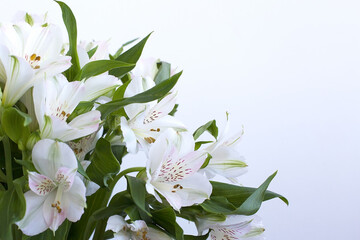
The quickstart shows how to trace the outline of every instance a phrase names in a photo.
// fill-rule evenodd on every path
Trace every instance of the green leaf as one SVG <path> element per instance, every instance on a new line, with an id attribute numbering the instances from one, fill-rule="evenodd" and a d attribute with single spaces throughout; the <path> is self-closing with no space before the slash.
<path id="1" fill-rule="evenodd" d="M 5 240 L 12 239 L 11 233 L 12 231 L 12 224 L 22 219 L 25 214 L 26 206 L 25 199 L 20 184 L 14 181 L 14 187 L 7 191 L 0 191 L 0 223 L 1 221 L 0 228 L 0 238 Z"/>
<path id="2" fill-rule="evenodd" d="M 124 98 L 124 94 L 126 89 L 130 82 L 131 81 L 127 81 L 127 82 L 120 86 L 115 92 L 113 96 L 113 100 L 120 100 Z"/>
<path id="3" fill-rule="evenodd" d="M 178 224 L 176 221 L 176 215 L 174 211 L 171 207 L 167 207 L 159 210 L 155 210 L 151 212 L 152 216 L 152 218 L 156 224 L 160 226 L 164 229 L 177 240 L 184 240 L 183 230 L 182 229 Z"/>
<path id="4" fill-rule="evenodd" d="M 62 11 L 62 14 L 63 20 L 67 30 L 69 39 L 69 50 L 67 54 L 67 55 L 71 56 L 71 60 L 72 66 L 66 71 L 66 75 L 69 81 L 75 80 L 75 75 L 76 77 L 80 70 L 80 65 L 78 56 L 77 51 L 77 29 L 75 16 L 73 14 L 71 10 L 65 3 L 60 1 L 56 1 L 59 5 Z"/>
<path id="5" fill-rule="evenodd" d="M 151 33 L 148 35 L 138 43 L 134 46 L 116 58 L 115 60 L 124 62 L 132 64 L 136 64 L 136 63 L 140 57 L 146 42 L 150 36 L 152 34 Z M 135 67 L 135 65 L 127 68 L 113 69 L 108 73 L 117 77 L 120 77 L 130 71 Z"/>
<path id="6" fill-rule="evenodd" d="M 86 172 L 92 181 L 96 183 L 102 187 L 107 187 L 108 185 L 107 181 L 119 172 L 120 168 L 120 165 L 118 161 L 111 151 L 111 145 L 108 141 L 101 137 L 97 142 L 94 151 L 91 156 L 91 163 L 87 169 Z"/>
<path id="7" fill-rule="evenodd" d="M 268 187 L 273 178 L 276 176 L 277 172 L 275 172 L 275 173 L 268 177 L 264 183 L 250 195 L 240 207 L 236 210 L 236 214 L 247 215 L 252 215 L 256 213 L 259 209 L 265 197 L 265 194 Z"/>
<path id="8" fill-rule="evenodd" d="M 21 140 L 23 144 L 25 144 L 27 138 L 30 134 L 30 129 L 29 131 L 28 125 L 30 124 L 31 120 L 30 116 L 20 111 L 15 108 L 11 107 L 12 108 L 5 108 L 2 114 L 2 120 L 1 118 L 2 127 L 5 132 L 9 137 L 10 139 L 16 143 L 19 143 Z"/>
<path id="9" fill-rule="evenodd" d="M 168 115 L 173 116 L 174 116 L 177 111 L 179 104 L 175 104 L 174 107 Z"/>
<path id="10" fill-rule="evenodd" d="M 201 205 L 202 208 L 206 211 L 211 213 L 220 214 L 232 214 L 236 209 L 236 208 L 233 204 L 228 201 L 226 197 L 220 196 L 211 196 L 210 200 L 205 200 Z"/>
<path id="11" fill-rule="evenodd" d="M 195 140 L 199 138 L 205 131 L 207 131 L 216 139 L 217 139 L 218 133 L 218 128 L 216 124 L 216 120 L 211 120 L 213 121 L 210 121 L 198 128 L 193 134 L 193 136 Z"/>
<path id="12" fill-rule="evenodd" d="M 164 96 L 174 87 L 182 73 L 181 71 L 173 76 L 150 89 L 146 91 L 136 95 L 132 97 L 115 100 L 104 104 L 98 107 L 97 110 L 101 111 L 102 118 L 104 118 L 112 112 L 116 111 L 131 103 L 144 103 L 152 101 L 160 98 Z"/>
<path id="13" fill-rule="evenodd" d="M 94 102 L 90 102 L 86 101 L 87 102 L 80 102 L 76 107 L 69 117 L 67 118 L 67 122 L 71 122 L 74 118 L 80 115 L 90 111 L 92 110 L 94 106 Z"/>
<path id="14" fill-rule="evenodd" d="M 199 142 L 195 142 L 195 150 L 197 150 L 204 144 L 212 143 L 214 141 L 197 141 Z"/>
<path id="15" fill-rule="evenodd" d="M 210 230 L 207 234 L 199 236 L 188 235 L 184 235 L 184 240 L 207 240 L 210 233 Z"/>
<path id="16" fill-rule="evenodd" d="M 95 54 L 98 48 L 98 46 L 96 46 L 87 52 L 89 59 Z"/>
<path id="17" fill-rule="evenodd" d="M 206 168 L 209 163 L 212 157 L 209 153 L 207 153 L 207 157 L 204 162 L 202 166 L 201 165 L 201 169 L 205 168 L 205 166 Z"/>
<path id="18" fill-rule="evenodd" d="M 128 69 L 129 67 L 133 67 L 136 65 L 134 64 L 130 64 L 125 62 L 114 60 L 98 60 L 96 61 L 92 61 L 86 64 L 81 70 L 79 74 L 79 77 L 75 77 L 80 80 L 99 75 L 108 71 L 115 68 L 119 70 L 120 70 L 124 68 Z"/>
<path id="19" fill-rule="evenodd" d="M 81 164 L 79 160 L 77 160 L 78 164 L 78 168 L 77 171 L 84 177 L 88 180 L 90 180 L 90 179 L 86 172 Z"/>
<path id="20" fill-rule="evenodd" d="M 158 84 L 163 81 L 169 78 L 170 78 L 171 70 L 171 64 L 166 62 L 162 62 L 164 61 L 157 63 L 158 69 L 158 71 L 154 79 L 155 84 Z"/>
<path id="21" fill-rule="evenodd" d="M 139 39 L 137 38 L 134 39 L 129 41 L 123 44 L 112 57 L 110 54 L 110 59 L 114 59 L 118 58 L 123 51 L 125 46 L 126 46 L 136 41 L 137 40 Z"/>
<path id="22" fill-rule="evenodd" d="M 211 183 L 213 187 L 212 196 L 222 196 L 226 197 L 229 201 L 237 207 L 238 207 L 253 193 L 258 189 L 255 188 L 245 187 L 228 184 L 220 182 L 211 181 Z M 274 198 L 278 198 L 288 205 L 289 204 L 287 199 L 281 195 L 270 191 L 265 191 L 264 201 L 266 201 Z"/>
<path id="23" fill-rule="evenodd" d="M 127 182 L 128 186 L 128 190 L 130 193 L 134 202 L 137 206 L 139 208 L 150 216 L 152 215 L 148 212 L 147 207 L 145 201 L 146 192 L 145 183 L 144 181 L 138 178 L 126 175 Z"/>

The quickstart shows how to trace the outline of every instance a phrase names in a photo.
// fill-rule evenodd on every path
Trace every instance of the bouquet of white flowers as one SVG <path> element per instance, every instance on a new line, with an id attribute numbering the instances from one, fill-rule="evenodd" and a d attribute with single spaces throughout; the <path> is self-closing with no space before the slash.
<path id="1" fill-rule="evenodd" d="M 279 198 L 288 204 L 286 198 L 267 189 L 276 172 L 257 188 L 252 188 L 210 180 L 219 174 L 230 181 L 246 172 L 247 165 L 235 147 L 243 135 L 243 130 L 229 136 L 228 123 L 220 135 L 215 120 L 210 121 L 191 133 L 174 115 L 177 109 L 175 85 L 182 73 L 174 71 L 169 63 L 157 60 L 151 61 L 139 60 L 141 54 L 149 35 L 124 52 L 133 41 L 126 43 L 113 55 L 109 54 L 107 42 L 77 42 L 76 20 L 69 7 L 62 2 L 57 2 L 61 8 L 69 39 L 68 43 L 63 43 L 60 28 L 48 21 L 46 16 L 23 14 L 13 23 L 1 23 L 0 28 L 0 82 L 1 86 L 0 127 L 1 146 L 0 151 L 0 239 L 78 239 L 175 239 L 179 240 L 208 239 L 263 239 L 262 233 L 264 229 L 258 217 L 254 215 L 260 207 L 262 202 L 274 198 Z M 128 161 L 137 151 L 144 151 L 146 158 L 146 166 L 122 169 L 122 161 Z M 181 218 L 194 222 L 199 232 L 198 236 L 186 235 L 176 219 Z M 112 193 L 116 183 L 124 176 L 128 186 L 120 192 Z M 207 138 L 199 138 L 205 132 L 210 133 Z"/>

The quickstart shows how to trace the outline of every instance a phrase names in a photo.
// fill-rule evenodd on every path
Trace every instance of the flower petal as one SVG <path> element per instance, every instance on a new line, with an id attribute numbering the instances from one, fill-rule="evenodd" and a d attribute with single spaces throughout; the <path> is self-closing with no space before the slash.
<path id="1" fill-rule="evenodd" d="M 84 82 L 85 92 L 82 101 L 91 101 L 96 99 L 102 95 L 103 95 L 115 88 L 121 85 L 121 81 L 117 78 L 111 75 L 107 75 L 103 74 L 97 76 L 91 77 Z"/>
<path id="2" fill-rule="evenodd" d="M 124 226 L 126 229 L 128 226 L 129 225 L 125 222 L 124 218 L 118 215 L 114 215 L 110 217 L 109 218 L 107 224 L 106 230 L 111 230 L 116 233 L 117 233 L 123 230 Z"/>
<path id="3" fill-rule="evenodd" d="M 161 101 L 151 108 L 144 119 L 144 124 L 150 123 L 167 115 L 171 112 L 175 105 L 176 99 L 176 94 L 170 94 L 166 96 L 161 100 Z"/>
<path id="4" fill-rule="evenodd" d="M 20 221 L 16 223 L 25 235 L 31 236 L 36 235 L 46 230 L 48 227 L 43 216 L 43 209 L 42 207 L 46 197 L 42 196 L 40 196 L 31 191 L 29 191 L 24 194 L 26 202 L 26 210 L 24 218 Z"/>
<path id="5" fill-rule="evenodd" d="M 32 153 L 32 157 L 35 168 L 43 175 L 50 177 L 55 177 L 57 172 L 60 167 L 66 167 L 70 169 L 77 169 L 77 161 L 75 155 L 69 146 L 63 143 L 48 139 L 44 139 L 36 143 L 33 149 Z"/>
<path id="6" fill-rule="evenodd" d="M 47 196 L 45 201 L 43 205 L 43 216 L 48 227 L 55 233 L 59 226 L 63 223 L 66 218 L 66 210 L 63 208 L 60 209 L 62 210 L 58 210 L 54 205 L 55 200 L 57 193 L 58 190 L 52 192 Z"/>
<path id="7" fill-rule="evenodd" d="M 35 193 L 40 196 L 44 196 L 51 192 L 56 186 L 54 182 L 49 178 L 46 176 L 39 174 L 35 172 L 30 172 L 28 173 L 29 177 L 29 186 L 31 190 Z"/>
<path id="8" fill-rule="evenodd" d="M 73 222 L 75 222 L 79 220 L 84 212 L 84 208 L 86 207 L 86 198 L 85 196 L 86 188 L 84 184 L 78 176 L 75 176 L 72 186 L 69 191 L 63 193 L 62 204 L 63 202 L 63 207 L 66 213 L 66 218 Z"/>
<path id="9" fill-rule="evenodd" d="M 133 154 L 137 153 L 138 149 L 137 139 L 134 132 L 133 131 L 130 127 L 125 117 L 121 117 L 121 121 L 120 125 L 124 139 L 125 145 L 126 143 L 127 150 L 129 153 L 133 153 Z"/>

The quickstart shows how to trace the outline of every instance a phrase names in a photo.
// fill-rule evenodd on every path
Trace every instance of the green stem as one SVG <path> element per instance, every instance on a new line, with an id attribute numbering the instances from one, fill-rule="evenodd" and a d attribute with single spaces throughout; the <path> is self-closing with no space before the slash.
<path id="1" fill-rule="evenodd" d="M 0 191 L 5 191 L 6 190 L 4 186 L 0 183 Z"/>
<path id="2" fill-rule="evenodd" d="M 4 136 L 2 140 L 4 148 L 5 156 L 5 164 L 6 170 L 7 184 L 9 189 L 12 189 L 13 187 L 13 177 L 12 170 L 11 155 L 11 151 L 10 144 L 9 140 L 7 136 Z"/>

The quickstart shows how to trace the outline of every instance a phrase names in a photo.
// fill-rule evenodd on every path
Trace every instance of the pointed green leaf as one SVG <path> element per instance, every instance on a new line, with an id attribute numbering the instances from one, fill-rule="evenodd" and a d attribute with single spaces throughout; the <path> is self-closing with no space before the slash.
<path id="1" fill-rule="evenodd" d="M 116 58 L 115 60 L 133 64 L 137 64 L 136 63 L 140 57 L 146 42 L 150 36 L 151 34 L 151 33 L 148 35 L 138 43 L 134 46 Z M 134 65 L 134 66 L 123 68 L 112 69 L 112 70 L 108 73 L 117 77 L 120 77 L 130 71 L 136 66 Z"/>
<path id="2" fill-rule="evenodd" d="M 28 125 L 30 124 L 31 120 L 30 116 L 20 111 L 15 108 L 11 107 L 12 108 L 7 108 L 3 111 L 1 120 L 2 126 L 3 129 L 10 139 L 16 143 L 19 143 L 21 140 L 23 144 L 27 143 L 25 142 L 30 133 L 30 131 Z"/>
<path id="3" fill-rule="evenodd" d="M 176 215 L 173 209 L 169 207 L 168 208 L 164 208 L 159 210 L 156 210 L 151 212 L 152 216 L 152 218 L 156 224 L 160 226 L 168 232 L 171 236 L 175 237 L 176 240 L 184 240 L 183 230 L 182 229 L 178 224 L 176 221 Z"/>
<path id="4" fill-rule="evenodd" d="M 181 71 L 173 76 L 150 89 L 146 91 L 136 95 L 132 97 L 115 100 L 104 104 L 98 107 L 97 110 L 101 111 L 102 118 L 104 118 L 112 112 L 116 111 L 131 103 L 144 103 L 152 101 L 160 98 L 164 96 L 174 87 L 182 73 Z"/>
<path id="5" fill-rule="evenodd" d="M 152 215 L 148 212 L 145 201 L 146 192 L 145 183 L 144 181 L 138 178 L 126 175 L 127 182 L 128 186 L 128 190 L 130 193 L 134 202 L 137 206 L 139 208 L 150 216 Z"/>
<path id="6" fill-rule="evenodd" d="M 95 54 L 98 48 L 98 46 L 96 46 L 87 52 L 89 59 Z"/>
<path id="7" fill-rule="evenodd" d="M 119 69 L 127 68 L 135 66 L 135 64 L 130 64 L 125 62 L 113 60 L 99 60 L 95 61 L 92 61 L 86 64 L 81 70 L 79 74 L 81 75 L 76 79 L 83 80 L 81 79 L 86 79 L 90 77 L 96 76 L 103 73 L 104 73 L 114 68 Z"/>
<path id="8" fill-rule="evenodd" d="M 217 139 L 218 133 L 218 128 L 216 124 L 216 120 L 211 120 L 213 121 L 210 121 L 205 124 L 197 129 L 193 134 L 193 136 L 195 140 L 199 138 L 205 131 L 207 131 L 216 139 Z"/>
<path id="9" fill-rule="evenodd" d="M 66 71 L 66 75 L 69 81 L 73 81 L 79 72 L 80 70 L 80 65 L 77 50 L 77 28 L 75 16 L 73 14 L 71 10 L 65 3 L 60 1 L 56 1 L 59 5 L 62 11 L 62 14 L 63 20 L 67 30 L 69 39 L 69 50 L 67 54 L 67 55 L 71 56 L 71 60 L 72 66 Z"/>

